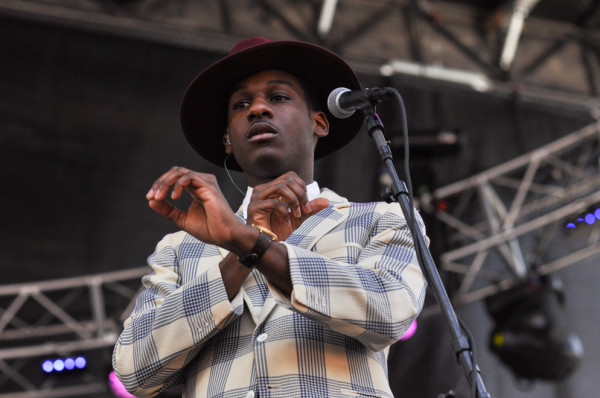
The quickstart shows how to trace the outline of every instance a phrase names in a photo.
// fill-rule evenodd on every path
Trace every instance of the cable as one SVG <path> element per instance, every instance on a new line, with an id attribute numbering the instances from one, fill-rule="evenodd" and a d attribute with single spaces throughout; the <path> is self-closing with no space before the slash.
<path id="1" fill-rule="evenodd" d="M 417 226 L 416 222 L 412 184 L 410 176 L 409 157 L 409 146 L 407 120 L 404 104 L 401 96 L 397 90 L 394 90 L 394 94 L 400 106 L 402 121 L 402 125 L 404 152 L 404 172 L 409 199 L 410 215 L 407 223 L 413 237 L 417 258 L 422 269 L 426 270 L 424 259 L 424 255 L 421 246 L 417 244 L 416 237 Z M 471 394 L 473 398 L 478 397 L 478 388 L 475 376 L 478 372 L 476 354 L 472 335 L 464 323 L 457 317 L 460 327 L 467 336 L 469 344 L 469 355 L 474 368 L 468 376 L 470 380 L 471 390 Z"/>
<path id="2" fill-rule="evenodd" d="M 424 263 L 423 254 L 420 247 L 416 241 L 416 229 L 417 231 L 416 219 L 414 211 L 414 201 L 412 184 L 410 175 L 409 158 L 410 153 L 409 148 L 408 132 L 406 111 L 404 105 L 403 99 L 398 91 L 394 89 L 394 95 L 400 106 L 402 125 L 404 152 L 404 165 L 403 163 L 405 181 L 408 192 L 410 213 L 407 223 L 412 234 L 415 247 L 415 250 L 419 264 L 421 264 L 421 268 L 425 270 Z"/>
<path id="3" fill-rule="evenodd" d="M 230 155 L 231 154 L 227 154 L 227 155 L 225 158 L 223 165 L 226 172 L 231 182 L 234 186 L 240 193 L 243 197 L 245 197 L 245 193 L 240 189 L 233 179 L 227 166 L 227 160 L 229 159 Z"/>

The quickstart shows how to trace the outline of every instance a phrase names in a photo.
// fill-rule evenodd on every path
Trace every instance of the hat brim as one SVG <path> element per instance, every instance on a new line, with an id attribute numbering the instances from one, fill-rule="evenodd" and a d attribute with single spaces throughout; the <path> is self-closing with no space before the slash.
<path id="1" fill-rule="evenodd" d="M 335 88 L 344 87 L 354 90 L 361 88 L 358 78 L 349 65 L 341 58 L 332 52 L 322 47 L 308 43 L 295 41 L 272 41 L 249 48 L 230 55 L 209 66 L 194 79 L 185 92 L 181 103 L 180 114 L 183 132 L 194 150 L 207 160 L 222 167 L 226 156 L 222 140 L 227 124 L 227 105 L 232 87 L 243 78 L 264 70 L 282 70 L 304 79 L 313 85 L 325 104 L 328 95 Z M 319 139 L 315 152 L 315 160 L 339 149 L 351 141 L 361 129 L 364 119 L 359 112 L 346 119 L 335 118 L 327 109 L 322 109 L 328 117 L 330 127 L 329 136 Z M 242 171 L 235 159 L 231 158 L 227 162 L 227 167 L 233 170 Z"/>

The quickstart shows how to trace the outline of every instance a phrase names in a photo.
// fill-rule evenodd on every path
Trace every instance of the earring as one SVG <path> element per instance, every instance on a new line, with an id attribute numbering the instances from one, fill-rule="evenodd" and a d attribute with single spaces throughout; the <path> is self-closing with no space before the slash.
<path id="1" fill-rule="evenodd" d="M 231 140 L 230 142 L 229 134 L 227 133 L 223 135 L 223 144 L 227 146 L 231 145 Z"/>

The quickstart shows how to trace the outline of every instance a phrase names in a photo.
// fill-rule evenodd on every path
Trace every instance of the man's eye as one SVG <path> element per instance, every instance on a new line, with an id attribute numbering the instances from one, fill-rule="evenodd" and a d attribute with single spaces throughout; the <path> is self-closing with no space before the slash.
<path id="1" fill-rule="evenodd" d="M 233 105 L 233 110 L 237 110 L 245 108 L 248 106 L 249 102 L 245 100 L 239 100 L 241 101 L 236 101 Z"/>
<path id="2" fill-rule="evenodd" d="M 274 102 L 282 102 L 288 99 L 288 97 L 284 95 L 279 94 L 271 96 L 271 100 Z"/>

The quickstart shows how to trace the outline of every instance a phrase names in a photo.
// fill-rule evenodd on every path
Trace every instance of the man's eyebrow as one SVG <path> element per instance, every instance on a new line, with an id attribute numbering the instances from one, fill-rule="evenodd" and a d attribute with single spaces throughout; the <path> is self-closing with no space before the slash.
<path id="1" fill-rule="evenodd" d="M 285 85 L 289 86 L 293 88 L 296 87 L 288 80 L 281 79 L 279 80 L 270 80 L 265 83 L 268 85 Z M 231 92 L 232 94 L 236 93 L 236 92 L 244 90 L 248 88 L 248 86 L 246 85 L 239 85 L 232 88 Z"/>
<path id="2" fill-rule="evenodd" d="M 272 85 L 277 85 L 281 84 L 291 86 L 289 87 L 294 87 L 294 86 L 290 81 L 281 79 L 283 80 L 273 80 L 267 81 L 267 84 Z"/>

